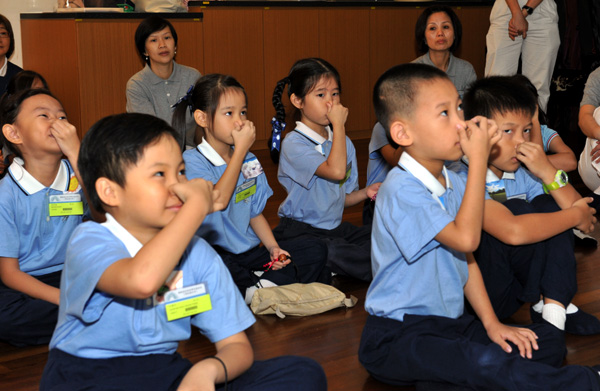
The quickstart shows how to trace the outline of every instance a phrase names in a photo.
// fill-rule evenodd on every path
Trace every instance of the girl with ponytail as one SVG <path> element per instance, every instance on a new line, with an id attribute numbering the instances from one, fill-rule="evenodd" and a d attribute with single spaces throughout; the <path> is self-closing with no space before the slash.
<path id="1" fill-rule="evenodd" d="M 328 246 L 328 265 L 332 271 L 367 281 L 371 280 L 370 243 L 371 225 L 357 227 L 342 220 L 344 208 L 358 204 L 368 198 L 375 198 L 380 182 L 359 190 L 356 154 L 352 143 L 345 133 L 345 126 L 348 110 L 340 101 L 341 86 L 339 72 L 330 64 L 321 58 L 308 58 L 296 61 L 287 77 L 278 82 L 273 95 L 273 104 L 277 113 L 273 120 L 272 154 L 279 158 L 278 179 L 289 195 L 279 207 L 280 225 L 273 231 L 279 240 L 308 235 L 324 239 Z M 299 119 L 294 130 L 280 143 L 285 121 L 285 110 L 280 100 L 286 85 L 291 104 L 299 111 Z"/>

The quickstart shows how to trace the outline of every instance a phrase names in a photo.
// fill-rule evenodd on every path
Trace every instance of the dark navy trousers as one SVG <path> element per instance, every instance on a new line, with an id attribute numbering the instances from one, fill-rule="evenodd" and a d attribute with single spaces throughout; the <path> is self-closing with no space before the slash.
<path id="1" fill-rule="evenodd" d="M 576 261 L 574 253 L 574 234 L 570 229 L 562 233 L 543 241 L 529 245 L 515 246 L 507 245 L 483 231 L 479 248 L 474 254 L 482 274 L 493 307 L 499 319 L 504 319 L 512 315 L 526 302 L 536 302 L 540 300 L 540 295 L 558 301 L 566 307 L 572 300 L 577 290 L 576 271 Z M 530 203 L 519 199 L 508 200 L 503 204 L 515 215 L 534 213 L 547 213 L 561 210 L 552 197 L 544 194 L 537 197 Z"/>
<path id="2" fill-rule="evenodd" d="M 264 246 L 257 246 L 241 254 L 235 254 L 227 251 L 217 246 L 213 246 L 223 260 L 243 296 L 247 288 L 257 283 L 259 279 L 266 279 L 278 285 L 285 285 L 295 283 L 302 283 L 319 282 L 327 284 L 331 283 L 331 271 L 326 267 L 327 253 L 327 247 L 325 243 L 317 239 L 308 237 L 303 240 L 299 239 L 278 241 L 280 248 L 287 251 L 290 255 L 292 263 L 281 269 L 265 271 L 259 278 L 253 271 L 264 271 L 267 267 L 263 266 L 270 261 L 270 254 Z"/>
<path id="3" fill-rule="evenodd" d="M 600 378 L 593 368 L 581 366 L 570 366 L 560 367 L 566 354 L 563 332 L 548 324 L 542 323 L 527 326 L 538 335 L 539 350 L 533 352 L 533 359 L 521 358 L 515 344 L 511 353 L 506 353 L 496 344 L 490 340 L 481 322 L 467 314 L 457 319 L 434 316 L 405 315 L 403 322 L 375 316 L 368 316 L 362 335 L 359 350 L 359 361 L 374 378 L 385 383 L 404 386 L 426 381 L 452 384 L 475 390 L 554 391 L 576 390 L 581 391 L 600 391 Z"/>
<path id="4" fill-rule="evenodd" d="M 54 348 L 50 352 L 40 385 L 40 391 L 102 391 L 144 391 L 148 390 L 161 391 L 176 390 L 185 375 L 192 366 L 192 363 L 178 354 L 160 354 L 140 356 L 126 356 L 108 359 L 88 359 L 76 357 Z M 306 357 L 290 356 L 282 356 L 263 361 L 255 361 L 247 371 L 227 384 L 227 390 L 261 391 L 270 390 L 303 391 L 309 390 L 322 391 L 327 390 L 327 380 L 322 367 L 315 361 Z M 217 385 L 216 391 L 224 390 L 224 385 Z"/>
<path id="5" fill-rule="evenodd" d="M 337 227 L 331 230 L 315 228 L 308 224 L 288 218 L 282 217 L 279 224 L 273 231 L 277 240 L 282 240 L 303 237 L 313 237 L 323 240 L 327 245 L 327 265 L 333 272 L 366 281 L 372 281 L 371 258 L 371 225 L 364 225 L 359 227 L 347 222 L 343 222 Z"/>
<path id="6" fill-rule="evenodd" d="M 4 341 L 16 346 L 39 345 L 49 343 L 57 321 L 58 313 L 58 306 L 44 300 L 33 298 L 21 292 L 11 289 L 0 282 L 0 340 Z M 34 277 L 44 283 L 59 288 L 60 284 L 61 271 L 60 271 L 41 276 Z"/>

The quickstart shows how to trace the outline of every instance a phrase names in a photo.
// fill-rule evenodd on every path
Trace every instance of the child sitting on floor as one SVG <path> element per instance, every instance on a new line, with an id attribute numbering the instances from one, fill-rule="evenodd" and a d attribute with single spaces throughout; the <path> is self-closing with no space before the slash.
<path id="1" fill-rule="evenodd" d="M 15 157 L 6 174 L 0 182 L 0 224 L 3 234 L 0 246 L 0 339 L 18 346 L 44 344 L 49 342 L 57 320 L 59 299 L 59 286 L 68 240 L 73 231 L 82 221 L 86 205 L 76 166 L 80 143 L 75 127 L 69 123 L 62 105 L 49 91 L 42 89 L 21 91 L 3 98 L 0 115 L 2 127 L 1 141 Z"/>
<path id="2" fill-rule="evenodd" d="M 480 116 L 464 122 L 459 94 L 445 73 L 433 67 L 419 64 L 404 64 L 386 71 L 376 83 L 373 98 L 377 116 L 393 141 L 405 148 L 398 165 L 390 171 L 378 194 L 373 225 L 373 281 L 368 289 L 365 307 L 369 314 L 361 339 L 358 358 L 372 376 L 383 382 L 400 385 L 428 382 L 448 383 L 472 389 L 534 390 L 600 390 L 600 379 L 596 370 L 580 366 L 560 367 L 566 353 L 563 334 L 548 324 L 535 324 L 526 328 L 510 327 L 499 322 L 492 308 L 476 262 L 470 253 L 477 248 L 481 234 L 484 204 L 485 177 L 490 149 L 501 135 L 494 123 Z M 470 167 L 466 183 L 455 173 L 444 168 L 444 161 L 457 160 L 464 154 L 470 159 Z M 464 312 L 464 297 L 471 303 L 480 321 Z"/>
<path id="3" fill-rule="evenodd" d="M 354 147 L 344 128 L 349 111 L 340 103 L 341 86 L 339 73 L 331 64 L 321 58 L 308 58 L 297 61 L 292 67 L 288 76 L 278 82 L 273 94 L 273 104 L 277 112 L 274 121 L 274 139 L 281 137 L 278 129 L 284 128 L 285 110 L 281 101 L 283 92 L 287 85 L 290 101 L 300 114 L 300 121 L 296 122 L 296 128 L 287 134 L 281 145 L 281 155 L 278 171 L 278 178 L 288 195 L 279 208 L 280 224 L 274 229 L 275 237 L 280 240 L 308 235 L 325 240 L 328 248 L 327 264 L 333 272 L 367 281 L 371 281 L 370 252 L 370 225 L 356 226 L 342 220 L 344 209 L 375 197 L 380 182 L 359 190 L 357 161 Z"/>
<path id="4" fill-rule="evenodd" d="M 223 206 L 213 202 L 218 196 L 209 182 L 199 179 L 186 181 L 184 163 L 174 130 L 162 120 L 146 114 L 122 114 L 101 119 L 86 134 L 81 147 L 79 166 L 92 203 L 97 210 L 106 212 L 106 223 L 87 222 L 76 229 L 69 243 L 61 285 L 61 301 L 58 323 L 51 342 L 48 361 L 43 374 L 40 389 L 176 390 L 225 389 L 255 389 L 326 390 L 326 380 L 322 368 L 313 360 L 291 356 L 253 362 L 253 350 L 244 331 L 254 323 L 255 319 L 239 295 L 227 270 L 214 250 L 202 239 L 195 237 L 196 231 L 208 213 Z M 178 341 L 190 338 L 192 324 L 215 344 L 216 354 L 194 364 L 177 354 Z"/>
<path id="5" fill-rule="evenodd" d="M 247 117 L 247 102 L 245 90 L 234 77 L 218 74 L 211 74 L 200 77 L 184 103 L 178 106 L 174 114 L 174 123 L 183 125 L 188 106 L 192 107 L 195 120 L 204 137 L 197 148 L 186 151 L 183 155 L 186 165 L 187 178 L 201 178 L 211 181 L 220 192 L 219 201 L 226 205 L 225 209 L 207 216 L 198 233 L 210 243 L 220 255 L 248 304 L 258 287 L 266 287 L 293 283 L 330 282 L 331 274 L 326 266 L 327 248 L 323 242 L 315 238 L 296 239 L 276 241 L 268 222 L 262 213 L 268 199 L 273 194 L 259 160 L 249 150 L 255 140 L 255 126 Z"/>
<path id="6" fill-rule="evenodd" d="M 465 113 L 467 117 L 483 115 L 496 121 L 503 135 L 502 139 L 494 146 L 490 155 L 485 185 L 492 200 L 486 201 L 481 245 L 475 254 L 493 306 L 499 318 L 509 317 L 521 307 L 524 302 L 532 302 L 531 315 L 533 321 L 539 322 L 543 319 L 560 329 L 575 334 L 600 334 L 600 320 L 584 312 L 571 303 L 577 289 L 573 227 L 588 231 L 593 228 L 593 210 L 586 205 L 591 199 L 583 199 L 568 182 L 567 174 L 553 166 L 540 145 L 530 141 L 537 99 L 517 78 L 504 76 L 495 76 L 476 81 L 466 93 L 464 99 Z M 512 214 L 521 216 L 521 227 L 515 227 L 525 232 L 515 241 L 510 241 L 507 232 L 514 218 Z M 466 175 L 468 165 L 464 162 L 451 164 L 452 169 Z M 511 212 L 508 216 L 497 213 L 499 205 L 498 201 Z"/>

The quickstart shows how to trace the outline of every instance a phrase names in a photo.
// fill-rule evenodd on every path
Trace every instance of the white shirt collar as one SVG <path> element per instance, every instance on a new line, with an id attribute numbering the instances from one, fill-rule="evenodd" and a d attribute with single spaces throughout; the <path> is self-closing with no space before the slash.
<path id="1" fill-rule="evenodd" d="M 225 161 L 203 137 L 202 142 L 197 146 L 197 150 L 211 162 L 215 166 L 219 166 L 226 165 Z"/>
<path id="2" fill-rule="evenodd" d="M 496 174 L 490 169 L 488 167 L 486 174 L 486 183 L 494 182 L 500 180 Z M 504 172 L 502 178 L 503 179 L 507 179 L 514 180 L 515 178 L 515 173 L 513 172 Z M 468 158 L 464 155 L 461 160 L 468 166 Z"/>
<path id="3" fill-rule="evenodd" d="M 5 60 L 3 65 L 0 69 L 0 77 L 2 77 L 6 76 L 8 60 L 8 59 L 5 55 Z"/>
<path id="4" fill-rule="evenodd" d="M 323 144 L 326 140 L 332 141 L 332 132 L 330 127 L 326 125 L 326 130 L 328 133 L 328 139 L 323 138 L 322 136 L 313 130 L 305 124 L 297 120 L 295 130 L 299 132 L 312 141 L 318 145 Z"/>
<path id="5" fill-rule="evenodd" d="M 445 193 L 447 188 L 453 188 L 445 166 L 442 169 L 446 182 L 446 188 L 424 167 L 410 155 L 404 151 L 401 156 L 398 164 L 405 169 L 422 182 L 433 195 L 440 197 Z"/>
<path id="6" fill-rule="evenodd" d="M 133 258 L 142 247 L 142 244 L 128 231 L 110 214 L 106 212 L 106 221 L 103 223 L 101 225 L 108 229 L 114 235 L 124 244 L 130 254 Z"/>
<path id="7" fill-rule="evenodd" d="M 23 167 L 24 162 L 21 158 L 15 157 L 8 170 L 11 176 L 26 193 L 30 195 L 42 190 L 47 188 L 35 178 Z M 68 191 L 70 176 L 70 170 L 65 161 L 61 161 L 57 175 L 54 181 L 49 187 L 55 190 L 64 192 Z"/>

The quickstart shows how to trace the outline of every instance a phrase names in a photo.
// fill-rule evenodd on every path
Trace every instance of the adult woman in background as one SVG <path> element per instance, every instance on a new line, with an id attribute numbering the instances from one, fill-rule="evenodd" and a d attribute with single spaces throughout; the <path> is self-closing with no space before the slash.
<path id="1" fill-rule="evenodd" d="M 2 96 L 5 92 L 10 79 L 23 69 L 8 61 L 14 51 L 15 44 L 13 31 L 9 20 L 4 16 L 0 14 L 0 96 Z"/>
<path id="2" fill-rule="evenodd" d="M 461 98 L 469 84 L 476 80 L 477 76 L 472 65 L 467 61 L 457 58 L 453 54 L 460 44 L 462 35 L 462 26 L 458 17 L 450 7 L 441 5 L 435 5 L 425 9 L 419 17 L 415 26 L 415 37 L 418 51 L 424 54 L 411 62 L 432 65 L 444 71 L 455 85 Z"/>
<path id="3" fill-rule="evenodd" d="M 126 90 L 127 100 L 126 112 L 148 113 L 171 123 L 173 107 L 187 92 L 195 83 L 200 76 L 200 72 L 193 68 L 178 64 L 174 61 L 178 40 L 176 31 L 170 22 L 158 16 L 154 15 L 143 20 L 138 27 L 135 34 L 135 45 L 142 60 L 146 64 L 144 68 L 129 79 Z M 186 145 L 195 146 L 194 140 L 196 125 L 192 116 L 188 114 L 186 118 L 186 135 L 180 134 L 179 144 L 184 149 Z"/>

